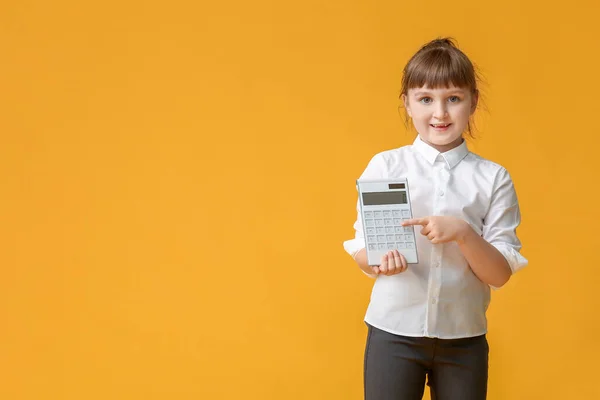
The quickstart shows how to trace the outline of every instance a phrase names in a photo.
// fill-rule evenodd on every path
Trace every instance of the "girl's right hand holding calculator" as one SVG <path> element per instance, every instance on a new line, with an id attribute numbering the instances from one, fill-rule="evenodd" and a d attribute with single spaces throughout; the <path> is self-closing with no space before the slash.
<path id="1" fill-rule="evenodd" d="M 371 267 L 375 274 L 380 275 L 380 274 L 389 276 L 401 273 L 407 270 L 407 262 L 404 256 L 397 250 L 388 251 L 388 252 L 382 256 L 380 265 Z"/>

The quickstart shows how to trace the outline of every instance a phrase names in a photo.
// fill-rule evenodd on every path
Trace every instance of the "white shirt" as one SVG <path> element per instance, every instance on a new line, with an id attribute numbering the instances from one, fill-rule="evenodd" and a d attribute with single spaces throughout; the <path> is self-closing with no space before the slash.
<path id="1" fill-rule="evenodd" d="M 529 263 L 519 252 L 521 245 L 515 231 L 520 222 L 520 211 L 513 183 L 506 169 L 469 151 L 465 141 L 459 146 L 442 154 L 417 137 L 413 144 L 379 153 L 373 157 L 359 179 L 392 178 L 408 178 L 411 205 L 414 218 L 439 215 L 452 216 L 464 219 L 479 234 L 503 254 L 513 273 Z M 458 338 L 477 336 L 487 332 L 486 312 L 490 299 L 490 287 L 475 276 L 456 243 L 433 244 L 420 233 L 420 226 L 414 226 L 419 263 L 409 265 L 405 272 L 391 276 L 380 275 L 376 277 L 365 318 L 366 322 L 378 328 L 395 334 L 418 337 Z M 344 242 L 344 248 L 353 257 L 365 244 L 362 222 L 359 213 L 355 225 L 355 238 Z M 356 210 L 360 212 L 360 201 Z"/>

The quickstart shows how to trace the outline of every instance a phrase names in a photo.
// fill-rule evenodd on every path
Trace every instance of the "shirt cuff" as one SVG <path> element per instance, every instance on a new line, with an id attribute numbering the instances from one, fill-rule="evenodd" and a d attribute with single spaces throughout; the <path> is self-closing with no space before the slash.
<path id="1" fill-rule="evenodd" d="M 366 247 L 365 241 L 364 238 L 356 238 L 354 239 L 348 240 L 343 242 L 343 245 L 346 252 L 352 256 L 352 258 L 355 258 L 356 254 L 362 249 Z"/>
<path id="2" fill-rule="evenodd" d="M 356 255 L 361 249 L 365 248 L 365 242 L 364 238 L 357 238 L 348 240 L 343 243 L 345 251 L 352 256 L 353 259 L 355 259 Z M 376 279 L 378 275 L 376 274 L 370 274 L 359 268 L 364 274 L 371 278 Z"/>
<path id="3" fill-rule="evenodd" d="M 501 245 L 500 243 L 496 244 L 492 243 L 493 246 L 505 257 L 513 274 L 528 265 L 528 260 L 521 255 L 518 251 L 509 245 L 502 243 Z"/>

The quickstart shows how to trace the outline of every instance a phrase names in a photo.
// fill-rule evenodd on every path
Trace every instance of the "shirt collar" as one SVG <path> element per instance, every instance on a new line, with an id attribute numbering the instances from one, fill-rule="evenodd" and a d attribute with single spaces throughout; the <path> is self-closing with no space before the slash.
<path id="1" fill-rule="evenodd" d="M 423 141 L 418 134 L 412 146 L 432 165 L 440 154 L 450 169 L 456 166 L 469 152 L 465 140 L 458 146 L 446 152 L 442 153 Z"/>

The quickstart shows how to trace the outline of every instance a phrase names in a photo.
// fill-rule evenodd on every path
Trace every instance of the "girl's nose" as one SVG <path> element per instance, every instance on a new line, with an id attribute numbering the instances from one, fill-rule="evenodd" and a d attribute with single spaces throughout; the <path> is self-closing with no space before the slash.
<path id="1" fill-rule="evenodd" d="M 443 105 L 439 105 L 439 106 L 435 108 L 434 115 L 434 117 L 441 120 L 445 118 L 447 116 L 448 112 L 445 106 Z"/>

